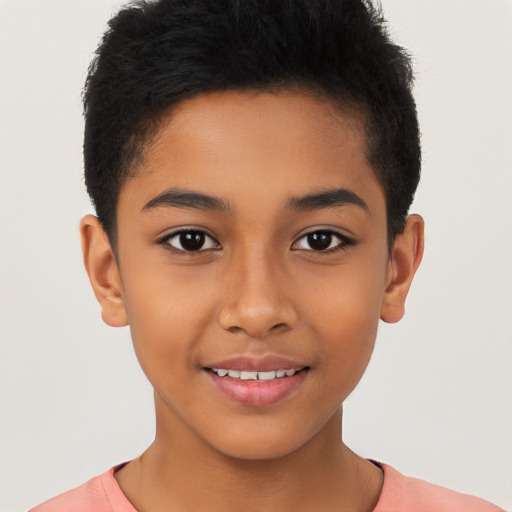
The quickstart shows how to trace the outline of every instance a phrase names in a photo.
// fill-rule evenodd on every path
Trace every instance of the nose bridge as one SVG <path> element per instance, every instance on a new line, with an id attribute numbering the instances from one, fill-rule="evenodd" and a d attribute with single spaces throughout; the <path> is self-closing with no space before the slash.
<path id="1" fill-rule="evenodd" d="M 296 320 L 295 310 L 284 286 L 285 274 L 282 262 L 265 247 L 249 247 L 238 250 L 230 264 L 231 269 L 226 283 L 227 287 L 220 316 L 220 323 L 227 330 L 233 332 L 244 331 L 252 337 L 259 338 L 263 337 L 272 330 L 290 328 Z"/>

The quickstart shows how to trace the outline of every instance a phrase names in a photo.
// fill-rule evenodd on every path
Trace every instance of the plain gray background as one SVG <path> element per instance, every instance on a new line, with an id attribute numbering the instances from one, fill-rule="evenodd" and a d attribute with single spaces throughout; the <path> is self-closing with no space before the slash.
<path id="1" fill-rule="evenodd" d="M 390 463 L 402 472 L 483 497 L 512 510 L 512 96 L 512 1 L 506 0 L 382 0 L 394 36 L 414 54 L 417 72 L 416 95 L 423 137 L 423 179 L 412 209 L 426 218 L 426 253 L 409 298 L 407 316 L 399 325 L 381 325 L 375 355 L 360 386 L 345 403 L 345 437 L 349 445 L 361 455 Z M 122 2 L 110 0 L 0 0 L 0 171 L 0 346 L 0 511 L 19 512 L 139 454 L 152 441 L 154 422 L 151 390 L 134 358 L 128 330 L 105 327 L 81 263 L 78 230 L 79 217 L 92 211 L 82 184 L 82 126 L 80 95 L 87 67 L 108 18 Z"/>

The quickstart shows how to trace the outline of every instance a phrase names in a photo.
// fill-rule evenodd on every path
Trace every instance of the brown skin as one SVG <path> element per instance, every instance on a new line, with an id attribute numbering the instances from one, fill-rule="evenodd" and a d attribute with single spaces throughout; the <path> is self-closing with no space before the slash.
<path id="1" fill-rule="evenodd" d="M 409 216 L 404 233 L 397 236 L 390 254 L 387 247 L 385 196 L 366 157 L 361 117 L 354 111 L 339 112 L 328 101 L 294 92 L 266 93 L 232 91 L 210 94 L 183 101 L 160 130 L 136 176 L 125 184 L 118 199 L 118 261 L 96 217 L 86 216 L 81 223 L 84 261 L 105 322 L 113 327 L 129 324 L 137 357 L 155 391 L 157 428 L 155 441 L 143 455 L 114 474 L 122 490 L 139 511 L 262 511 L 371 511 L 377 503 L 383 483 L 379 468 L 352 453 L 341 441 L 342 404 L 363 375 L 373 350 L 379 319 L 395 323 L 403 316 L 405 299 L 423 252 L 423 221 L 418 215 Z M 270 352 L 303 363 L 310 368 L 300 387 L 284 399 L 266 407 L 253 407 L 228 399 L 213 386 L 203 368 L 210 362 L 244 354 L 256 357 Z M 229 204 L 231 212 L 167 206 L 143 209 L 148 202 L 172 186 L 213 196 Z M 365 201 L 367 208 L 352 203 L 297 212 L 286 207 L 288 199 L 338 188 L 348 189 Z M 179 236 L 161 244 L 162 237 L 184 226 L 207 232 L 205 250 L 184 252 L 176 242 Z M 330 250 L 314 250 L 304 234 L 332 229 L 353 242 L 333 236 Z"/>

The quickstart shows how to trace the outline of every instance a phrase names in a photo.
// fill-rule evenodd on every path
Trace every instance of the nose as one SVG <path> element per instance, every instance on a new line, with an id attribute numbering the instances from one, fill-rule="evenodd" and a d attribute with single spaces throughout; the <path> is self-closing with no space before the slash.
<path id="1" fill-rule="evenodd" d="M 268 255 L 264 254 L 256 255 L 237 255 L 237 262 L 233 264 L 225 283 L 223 302 L 219 314 L 219 323 L 226 330 L 232 333 L 243 332 L 252 338 L 261 339 L 272 332 L 283 331 L 290 329 L 294 326 L 297 320 L 297 312 L 294 306 L 291 291 L 286 285 L 286 274 L 281 266 Z"/>

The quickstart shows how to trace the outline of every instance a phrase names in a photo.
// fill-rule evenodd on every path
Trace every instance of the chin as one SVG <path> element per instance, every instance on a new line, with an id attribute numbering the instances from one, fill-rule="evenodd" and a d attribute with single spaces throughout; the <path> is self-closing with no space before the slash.
<path id="1" fill-rule="evenodd" d="M 253 425 L 252 428 L 242 427 L 235 429 L 225 429 L 221 438 L 217 435 L 211 438 L 208 444 L 218 452 L 223 454 L 227 457 L 234 459 L 248 461 L 262 461 L 282 458 L 299 451 L 315 439 L 320 440 L 324 425 L 320 425 L 315 428 L 307 429 L 303 423 L 299 425 L 303 428 L 298 428 L 297 424 L 280 426 L 275 424 Z"/>
<path id="2" fill-rule="evenodd" d="M 268 441 L 260 442 L 254 440 L 247 439 L 239 443 L 227 443 L 223 446 L 213 446 L 218 452 L 229 458 L 241 461 L 265 461 L 277 459 L 284 457 L 298 450 L 303 445 L 299 443 L 295 444 L 278 442 L 269 443 Z"/>

